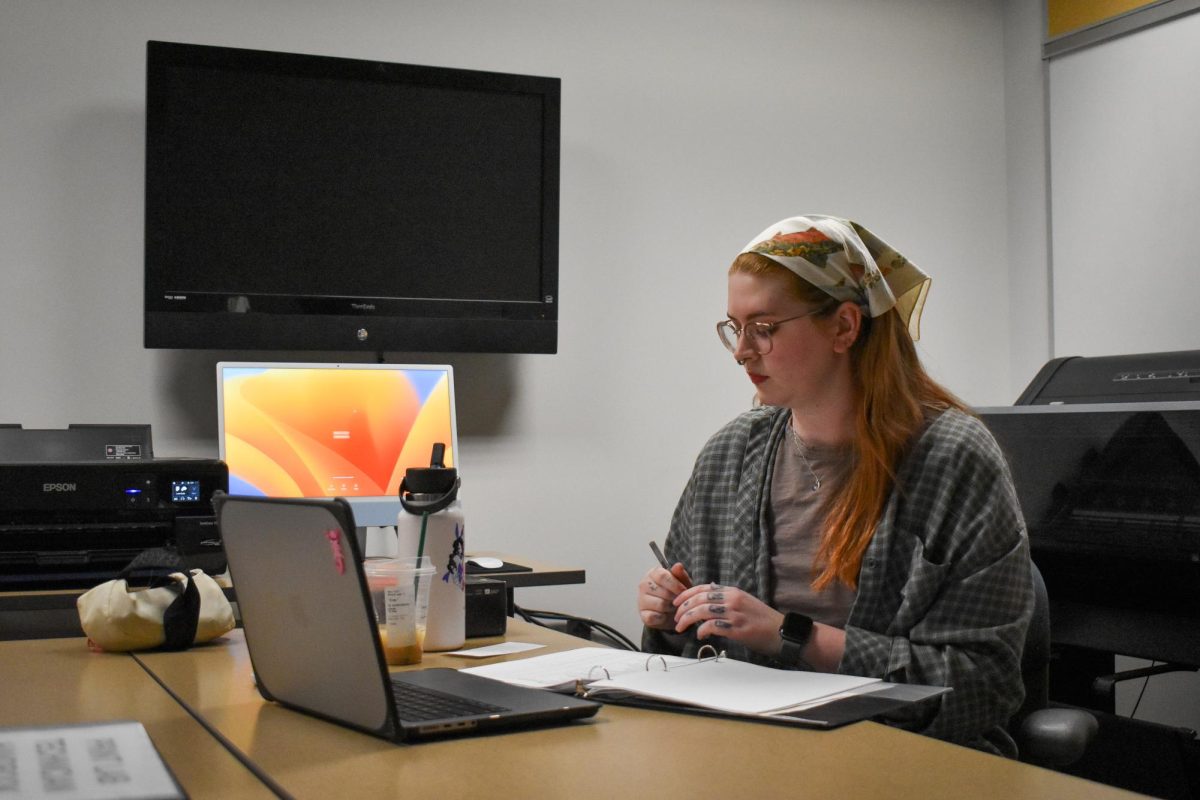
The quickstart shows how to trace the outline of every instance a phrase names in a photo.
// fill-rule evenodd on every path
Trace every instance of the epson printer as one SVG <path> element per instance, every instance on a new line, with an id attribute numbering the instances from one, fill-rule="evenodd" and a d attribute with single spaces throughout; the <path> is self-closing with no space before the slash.
<path id="1" fill-rule="evenodd" d="M 226 566 L 211 503 L 213 492 L 227 490 L 228 472 L 223 462 L 210 459 L 154 459 L 147 426 L 74 426 L 65 430 L 29 430 L 16 426 L 0 426 L 0 591 L 91 587 L 112 578 L 144 550 L 169 546 L 178 551 L 187 566 L 219 574 Z"/>

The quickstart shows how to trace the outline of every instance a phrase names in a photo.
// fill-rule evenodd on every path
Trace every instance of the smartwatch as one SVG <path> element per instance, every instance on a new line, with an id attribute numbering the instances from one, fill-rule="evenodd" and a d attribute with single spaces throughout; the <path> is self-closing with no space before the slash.
<path id="1" fill-rule="evenodd" d="M 802 656 L 803 649 L 811 637 L 814 621 L 810 616 L 796 612 L 787 612 L 779 632 L 782 640 L 779 658 L 788 664 L 801 664 L 805 662 Z"/>

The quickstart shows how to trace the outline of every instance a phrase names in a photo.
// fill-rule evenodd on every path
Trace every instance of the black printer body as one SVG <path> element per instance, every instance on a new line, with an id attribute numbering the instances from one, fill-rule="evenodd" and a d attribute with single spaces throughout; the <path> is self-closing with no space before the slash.
<path id="1" fill-rule="evenodd" d="M 1049 670 L 1049 700 L 1094 710 L 1100 730 L 1082 759 L 1062 771 L 1156 797 L 1200 797 L 1200 748 L 1193 729 L 1115 713 L 1117 686 L 1128 681 L 1139 700 L 1151 675 L 1194 672 L 1200 665 L 1200 350 L 1058 358 L 1046 363 L 1012 407 L 978 410 L 1008 459 L 1029 534 L 1032 558 L 1044 577 L 1049 600 L 1052 648 Z M 1121 669 L 1117 654 L 1150 660 L 1151 666 Z"/>
<path id="2" fill-rule="evenodd" d="M 212 573 L 224 572 L 225 562 L 211 502 L 214 492 L 228 490 L 228 470 L 223 462 L 210 459 L 131 459 L 127 460 L 0 463 L 0 591 L 91 587 L 112 578 L 143 550 L 167 546 L 176 547 L 188 565 Z"/>
<path id="3" fill-rule="evenodd" d="M 977 409 L 1007 457 L 1030 537 L 1033 559 L 1041 570 L 1049 592 L 1055 641 L 1148 659 L 1200 665 L 1200 523 L 1200 351 L 1054 359 L 1046 364 L 1012 407 Z"/>

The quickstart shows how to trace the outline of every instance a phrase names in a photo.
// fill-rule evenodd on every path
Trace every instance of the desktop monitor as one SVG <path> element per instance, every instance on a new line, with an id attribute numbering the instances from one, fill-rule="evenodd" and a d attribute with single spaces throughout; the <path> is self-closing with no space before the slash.
<path id="1" fill-rule="evenodd" d="M 434 443 L 446 444 L 444 466 L 455 466 L 457 443 L 452 366 L 435 365 L 222 362 L 217 364 L 219 455 L 228 466 L 230 494 L 278 497 L 343 497 L 350 501 L 358 526 L 394 525 L 400 512 L 398 488 L 407 468 L 428 466 Z"/>

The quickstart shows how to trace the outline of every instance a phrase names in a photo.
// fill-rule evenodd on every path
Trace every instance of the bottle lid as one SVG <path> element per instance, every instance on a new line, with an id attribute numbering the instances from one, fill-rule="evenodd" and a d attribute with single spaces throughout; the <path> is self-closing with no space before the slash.
<path id="1" fill-rule="evenodd" d="M 410 468 L 406 470 L 402 486 L 402 493 L 440 495 L 452 490 L 458 478 L 456 468 L 434 467 L 428 468 Z"/>
<path id="2" fill-rule="evenodd" d="M 402 507 L 410 513 L 418 514 L 435 513 L 449 506 L 456 498 L 461 483 L 456 469 L 444 467 L 444 456 L 445 446 L 442 442 L 433 445 L 430 468 L 408 468 L 399 488 L 399 497 Z"/>

